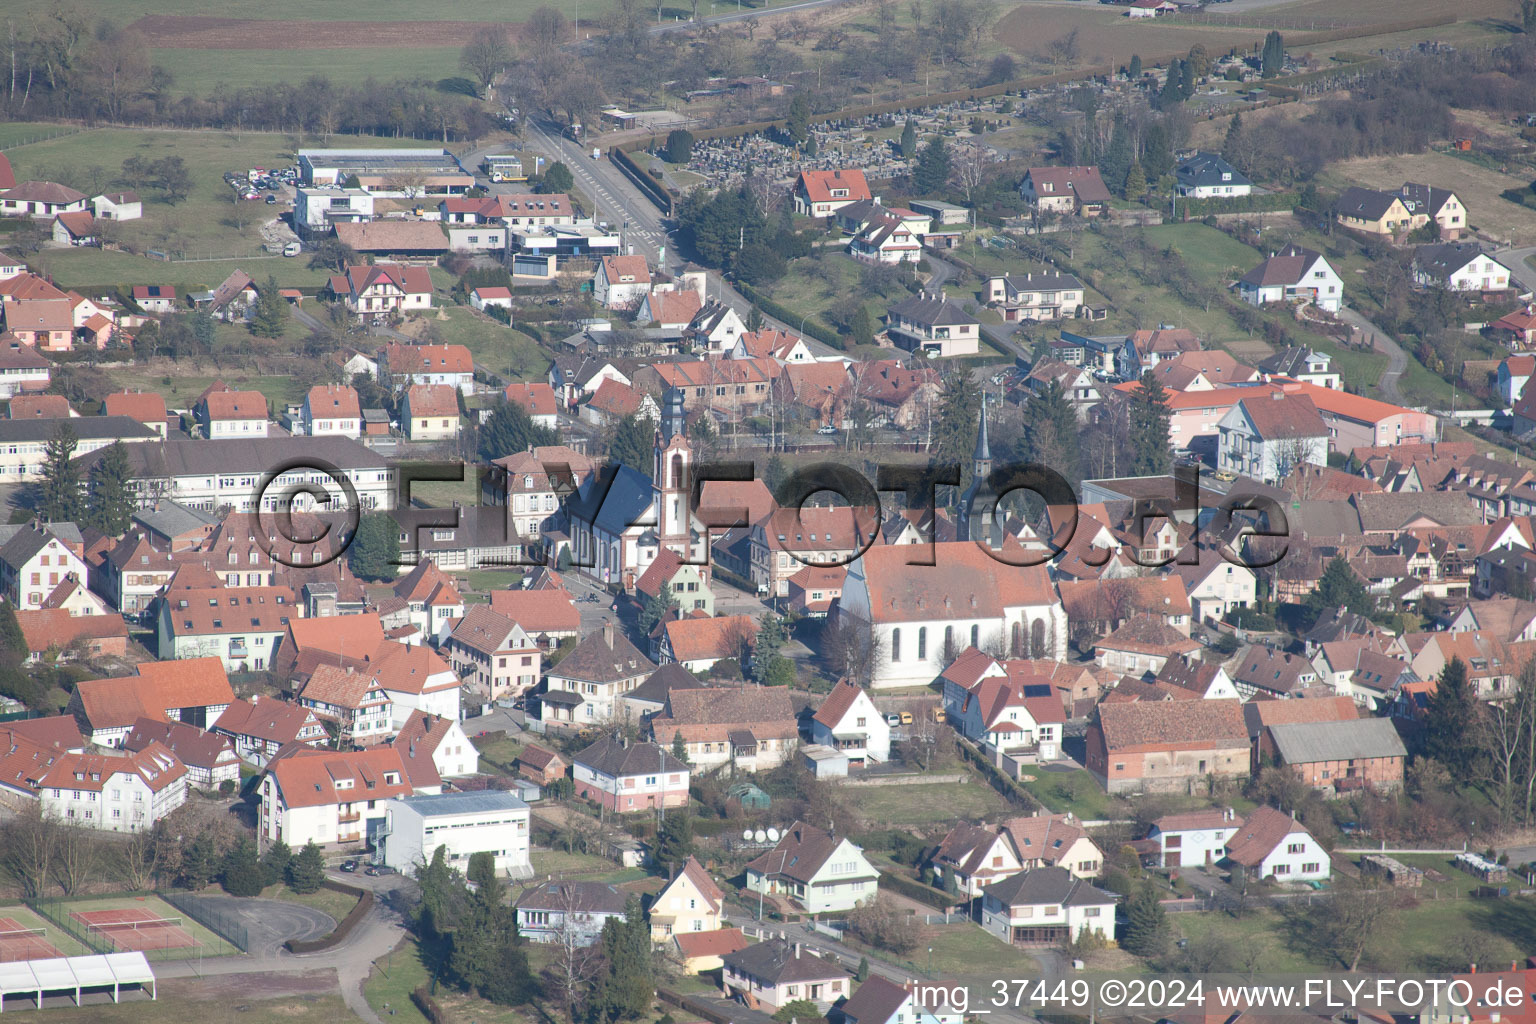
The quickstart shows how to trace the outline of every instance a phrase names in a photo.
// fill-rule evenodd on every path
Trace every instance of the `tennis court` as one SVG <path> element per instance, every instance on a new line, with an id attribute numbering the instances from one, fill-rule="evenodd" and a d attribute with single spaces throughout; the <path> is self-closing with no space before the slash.
<path id="1" fill-rule="evenodd" d="M 144 951 L 166 949 L 194 948 L 201 945 L 184 926 L 181 917 L 161 918 L 152 910 L 140 908 L 118 908 L 87 911 L 71 911 L 70 916 L 81 923 L 90 932 L 110 942 L 116 951 Z"/>
<path id="2" fill-rule="evenodd" d="M 10 917 L 0 917 L 0 962 L 57 958 L 65 955 L 47 939 L 45 928 L 31 927 Z"/>

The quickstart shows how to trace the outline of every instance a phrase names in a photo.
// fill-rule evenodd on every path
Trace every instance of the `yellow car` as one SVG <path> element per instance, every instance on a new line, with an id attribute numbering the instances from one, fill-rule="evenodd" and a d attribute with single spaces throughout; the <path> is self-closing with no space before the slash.
<path id="1" fill-rule="evenodd" d="M 937 723 L 944 723 L 946 720 L 946 711 L 942 708 L 935 708 L 932 713 L 933 720 Z"/>
<path id="2" fill-rule="evenodd" d="M 909 725 L 914 723 L 914 715 L 910 712 L 904 711 L 900 713 L 900 721 L 902 725 Z"/>

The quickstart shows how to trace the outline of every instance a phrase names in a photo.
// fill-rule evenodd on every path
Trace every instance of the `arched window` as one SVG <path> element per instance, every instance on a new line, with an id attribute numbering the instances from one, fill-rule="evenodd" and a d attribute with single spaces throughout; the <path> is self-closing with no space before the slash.
<path id="1" fill-rule="evenodd" d="M 979 624 L 973 624 L 970 633 L 970 646 L 979 648 Z"/>
<path id="2" fill-rule="evenodd" d="M 918 631 L 917 642 L 917 657 L 919 661 L 927 660 L 927 631 L 926 627 L 920 627 Z"/>
<path id="3" fill-rule="evenodd" d="M 953 626 L 946 626 L 944 633 L 944 648 L 943 655 L 946 661 L 952 659 L 958 652 L 954 649 L 953 632 Z"/>
<path id="4" fill-rule="evenodd" d="M 1023 628 L 1021 623 L 1015 622 L 1011 628 L 1010 656 L 1014 658 L 1020 658 L 1024 656 L 1023 643 Z"/>
<path id="5" fill-rule="evenodd" d="M 1031 656 L 1038 659 L 1046 657 L 1045 624 L 1044 619 L 1035 619 L 1031 626 Z"/>
<path id="6" fill-rule="evenodd" d="M 684 458 L 681 453 L 673 455 L 671 478 L 667 483 L 674 488 L 682 486 L 684 473 Z"/>
<path id="7" fill-rule="evenodd" d="M 891 663 L 899 662 L 901 658 L 901 630 L 898 628 L 892 630 L 891 639 Z"/>

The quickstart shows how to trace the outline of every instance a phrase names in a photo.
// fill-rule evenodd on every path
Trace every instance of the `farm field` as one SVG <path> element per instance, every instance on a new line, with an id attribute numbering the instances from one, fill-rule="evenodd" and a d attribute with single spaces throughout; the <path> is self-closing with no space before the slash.
<path id="1" fill-rule="evenodd" d="M 382 81 L 402 80 L 436 82 L 460 75 L 458 47 L 401 45 L 393 47 L 300 48 L 286 49 L 152 48 L 152 61 L 171 70 L 176 77 L 170 91 L 180 95 L 210 96 L 219 85 L 238 88 L 286 83 L 296 84 L 313 75 L 322 75 L 336 85 L 360 84 L 370 78 Z"/>
<path id="2" fill-rule="evenodd" d="M 1195 43 L 1201 43 L 1213 54 L 1262 41 L 1264 30 L 1257 28 L 1207 28 L 1176 19 L 1128 19 L 1121 8 L 1105 8 L 1098 5 L 1075 7 L 1023 3 L 999 20 L 993 30 L 995 38 L 1004 46 L 1020 54 L 1044 56 L 1047 45 L 1076 31 L 1080 58 L 1075 63 L 1084 65 L 1125 64 L 1132 54 L 1140 54 L 1146 66 L 1161 63 L 1174 56 L 1183 57 Z"/>
<path id="3" fill-rule="evenodd" d="M 1503 173 L 1446 153 L 1430 153 L 1360 158 L 1339 162 L 1328 169 L 1327 178 L 1338 187 L 1354 184 L 1372 188 L 1398 188 L 1406 181 L 1430 183 L 1454 191 L 1468 208 L 1468 220 L 1474 227 L 1515 238 L 1529 237 L 1536 232 L 1536 211 L 1502 198 L 1500 193 L 1508 189 L 1522 189 L 1530 184 L 1529 177 Z"/>

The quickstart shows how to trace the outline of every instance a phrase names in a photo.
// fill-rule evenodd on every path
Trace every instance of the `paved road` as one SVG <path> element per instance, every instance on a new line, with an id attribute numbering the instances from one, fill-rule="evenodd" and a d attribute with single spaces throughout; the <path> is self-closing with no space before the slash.
<path id="1" fill-rule="evenodd" d="M 999 324 L 982 324 L 982 332 L 1004 352 L 1012 356 L 1028 361 L 1032 359 L 1031 353 L 1013 339 L 1013 335 L 1019 327 L 1019 322 Z M 948 281 L 962 275 L 961 269 L 932 253 L 925 253 L 924 257 L 932 269 L 932 275 L 927 286 L 930 291 L 943 289 Z"/>
<path id="2" fill-rule="evenodd" d="M 1536 292 L 1536 271 L 1526 262 L 1527 258 L 1536 255 L 1536 247 L 1520 247 L 1497 250 L 1493 254 L 1504 266 L 1508 267 L 1513 277 L 1528 291 Z"/>
<path id="3" fill-rule="evenodd" d="M 661 24 L 650 28 L 651 34 L 661 34 L 683 31 L 703 25 L 714 25 L 744 21 L 773 15 L 804 11 L 816 8 L 836 5 L 847 0 L 804 0 L 802 2 L 771 8 L 752 10 L 700 19 L 697 23 L 687 20 Z M 1281 2 L 1281 0 L 1267 0 L 1267 2 Z"/>
<path id="4" fill-rule="evenodd" d="M 247 929 L 252 955 L 268 959 L 278 957 L 284 942 L 290 940 L 312 940 L 331 933 L 337 923 L 330 915 L 306 905 L 271 899 L 247 899 L 212 893 L 190 897 L 198 903 L 210 906 L 220 913 L 238 918 Z"/>
<path id="5" fill-rule="evenodd" d="M 1378 387 L 1384 400 L 1401 405 L 1406 404 L 1397 384 L 1407 367 L 1407 354 L 1389 334 L 1375 325 L 1351 307 L 1342 307 L 1338 315 L 1341 319 L 1358 327 L 1363 338 L 1373 341 L 1377 349 L 1388 354 L 1388 363 L 1378 381 Z"/>

